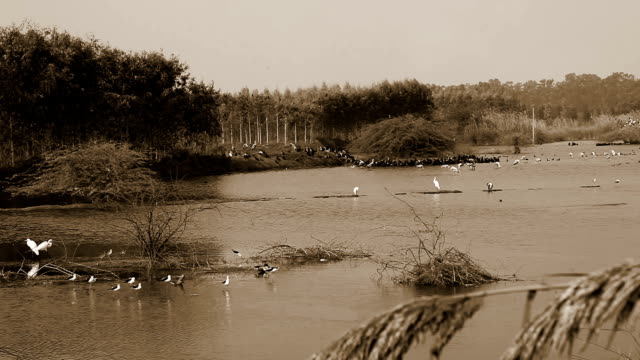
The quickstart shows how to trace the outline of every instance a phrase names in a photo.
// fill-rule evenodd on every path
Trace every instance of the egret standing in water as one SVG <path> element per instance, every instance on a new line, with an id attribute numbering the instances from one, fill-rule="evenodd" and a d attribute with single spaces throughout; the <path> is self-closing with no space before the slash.
<path id="1" fill-rule="evenodd" d="M 77 279 L 77 275 L 74 273 L 73 272 L 72 276 L 70 276 L 67 280 L 71 281 L 75 281 Z"/>
<path id="2" fill-rule="evenodd" d="M 133 285 L 130 287 L 134 290 L 140 290 L 142 287 L 142 283 L 138 283 L 137 285 Z"/>
<path id="3" fill-rule="evenodd" d="M 359 187 L 357 186 L 353 188 L 353 193 L 355 197 L 356 197 L 360 196 L 358 195 Z"/>
<path id="4" fill-rule="evenodd" d="M 93 283 L 97 281 L 97 279 L 92 275 L 91 275 L 87 282 L 89 283 Z"/>
<path id="5" fill-rule="evenodd" d="M 171 282 L 171 275 L 167 275 L 167 276 L 161 279 L 160 281 L 165 282 Z"/>
<path id="6" fill-rule="evenodd" d="M 437 181 L 437 177 L 434 177 L 433 181 L 434 185 L 437 189 L 439 192 L 440 190 L 440 184 L 438 180 Z"/>
<path id="7" fill-rule="evenodd" d="M 487 188 L 489 192 L 493 190 L 494 185 L 490 182 L 487 182 Z"/>
<path id="8" fill-rule="evenodd" d="M 222 282 L 224 284 L 222 285 L 228 286 L 230 282 L 229 275 L 227 275 L 226 278 L 226 280 Z"/>
<path id="9" fill-rule="evenodd" d="M 112 291 L 116 291 L 120 290 L 121 286 L 120 288 L 120 284 L 117 284 L 109 289 Z"/>

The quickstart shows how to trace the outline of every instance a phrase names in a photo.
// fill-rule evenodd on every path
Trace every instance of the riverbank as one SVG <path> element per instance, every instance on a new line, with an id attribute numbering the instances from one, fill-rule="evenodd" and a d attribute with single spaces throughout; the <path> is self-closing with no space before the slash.
<path id="1" fill-rule="evenodd" d="M 353 155 L 344 150 L 317 145 L 309 146 L 285 145 L 281 144 L 262 146 L 244 146 L 240 148 L 220 149 L 217 154 L 209 155 L 178 151 L 159 157 L 155 154 L 134 151 L 128 144 L 96 143 L 79 147 L 56 150 L 14 168 L 0 171 L 0 208 L 18 208 L 44 205 L 101 204 L 113 202 L 136 203 L 145 199 L 170 196 L 170 200 L 204 200 L 211 196 L 206 193 L 199 193 L 181 187 L 181 180 L 207 176 L 260 171 L 334 167 L 347 165 L 355 167 L 402 166 L 417 166 L 493 162 L 499 159 L 495 156 L 477 156 L 468 154 L 433 158 L 379 159 L 364 155 Z"/>

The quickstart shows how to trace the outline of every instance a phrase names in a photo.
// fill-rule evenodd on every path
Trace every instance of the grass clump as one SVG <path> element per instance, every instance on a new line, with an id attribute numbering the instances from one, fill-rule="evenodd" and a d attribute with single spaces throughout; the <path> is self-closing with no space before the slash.
<path id="1" fill-rule="evenodd" d="M 416 246 L 400 249 L 398 254 L 391 260 L 379 260 L 380 267 L 378 271 L 381 275 L 389 271 L 394 282 L 404 284 L 445 288 L 463 286 L 475 286 L 496 281 L 504 280 L 491 274 L 475 261 L 468 254 L 450 246 L 445 246 L 445 234 L 437 225 L 437 218 L 431 223 L 427 223 L 418 215 L 413 207 L 403 200 L 393 195 L 393 197 L 409 206 L 414 215 L 414 220 L 419 226 L 419 230 L 410 230 L 417 242 Z"/>
<path id="2" fill-rule="evenodd" d="M 53 151 L 44 155 L 42 161 L 33 165 L 24 172 L 14 175 L 9 179 L 11 185 L 4 190 L 14 197 L 32 197 L 57 196 L 61 198 L 65 198 L 70 202 L 97 202 L 120 201 L 147 193 L 158 186 L 157 175 L 148 168 L 148 158 L 143 153 L 132 150 L 128 144 L 121 144 L 109 142 L 98 142 L 74 148 Z"/>
<path id="3" fill-rule="evenodd" d="M 257 258 L 265 261 L 284 260 L 292 262 L 342 260 L 348 258 L 362 258 L 371 257 L 370 253 L 361 248 L 352 248 L 343 243 L 335 241 L 325 242 L 315 239 L 319 243 L 315 245 L 307 247 L 296 247 L 285 244 L 278 244 L 270 245 L 259 252 Z"/>
<path id="4" fill-rule="evenodd" d="M 349 149 L 350 153 L 357 153 L 370 154 L 375 157 L 405 158 L 420 157 L 435 157 L 454 151 L 454 141 L 444 133 L 441 127 L 423 118 L 410 115 L 405 116 L 384 120 L 368 126 L 363 130 L 361 135 L 350 144 Z"/>

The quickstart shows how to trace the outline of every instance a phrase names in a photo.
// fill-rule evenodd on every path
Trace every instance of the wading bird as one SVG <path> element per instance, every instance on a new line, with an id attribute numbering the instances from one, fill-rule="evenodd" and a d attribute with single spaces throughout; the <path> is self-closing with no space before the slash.
<path id="1" fill-rule="evenodd" d="M 183 275 L 178 276 L 175 281 L 171 281 L 171 284 L 175 286 L 182 286 L 184 281 L 184 275 L 185 277 L 184 273 Z"/>
<path id="2" fill-rule="evenodd" d="M 236 255 L 240 257 L 243 255 L 239 252 L 241 251 L 239 251 L 232 249 L 232 252 Z"/>
<path id="3" fill-rule="evenodd" d="M 92 275 L 91 275 L 87 282 L 89 283 L 93 283 L 97 281 L 97 279 Z"/>
<path id="4" fill-rule="evenodd" d="M 77 278 L 77 276 L 74 272 L 73 275 L 66 279 L 70 281 L 75 281 Z"/>
<path id="5" fill-rule="evenodd" d="M 620 181 L 621 180 L 617 179 L 616 178 L 615 183 L 620 183 Z"/>
<path id="6" fill-rule="evenodd" d="M 353 192 L 354 196 L 358 197 L 358 195 L 359 187 L 357 186 L 353 188 Z"/>
<path id="7" fill-rule="evenodd" d="M 108 249 L 110 250 L 105 254 L 108 256 L 112 255 L 113 252 L 112 249 Z"/>
<path id="8" fill-rule="evenodd" d="M 25 240 L 27 245 L 30 249 L 31 251 L 37 255 L 39 255 L 39 250 L 36 248 L 38 247 L 37 243 L 29 238 L 28 238 Z"/>
<path id="9" fill-rule="evenodd" d="M 32 279 L 30 278 L 34 278 L 37 274 L 39 270 L 40 265 L 36 263 L 34 264 L 33 264 L 31 268 L 27 274 L 27 278 Z"/>
<path id="10" fill-rule="evenodd" d="M 135 277 L 132 277 L 128 278 L 125 282 L 125 283 L 132 284 L 134 283 L 136 278 Z"/>
<path id="11" fill-rule="evenodd" d="M 226 280 L 222 282 L 224 284 L 222 285 L 228 286 L 230 282 L 229 275 L 227 275 L 226 278 Z"/>
<path id="12" fill-rule="evenodd" d="M 131 288 L 135 290 L 140 290 L 142 288 L 142 284 L 141 283 L 137 283 L 139 284 L 133 286 L 132 284 Z"/>
<path id="13" fill-rule="evenodd" d="M 497 168 L 501 168 L 501 166 L 500 162 L 495 162 L 495 164 Z"/>
<path id="14" fill-rule="evenodd" d="M 171 280 L 171 275 L 167 275 L 167 276 L 161 279 L 160 281 L 165 282 L 170 282 Z"/>
<path id="15" fill-rule="evenodd" d="M 120 288 L 120 284 L 117 284 L 109 289 L 112 291 L 116 291 L 120 290 L 121 286 Z"/>
<path id="16" fill-rule="evenodd" d="M 513 165 L 518 165 L 520 162 L 520 160 L 516 159 L 513 163 Z"/>
<path id="17" fill-rule="evenodd" d="M 494 186 L 491 182 L 487 182 L 486 186 L 487 186 L 488 191 L 492 191 Z"/>
<path id="18" fill-rule="evenodd" d="M 40 251 L 48 251 L 48 248 L 52 247 L 52 239 L 49 239 L 49 240 L 41 242 L 37 247 L 37 250 Z"/>
<path id="19" fill-rule="evenodd" d="M 437 189 L 439 192 L 440 190 L 440 184 L 438 180 L 437 181 L 437 177 L 434 177 L 433 181 L 434 185 Z"/>

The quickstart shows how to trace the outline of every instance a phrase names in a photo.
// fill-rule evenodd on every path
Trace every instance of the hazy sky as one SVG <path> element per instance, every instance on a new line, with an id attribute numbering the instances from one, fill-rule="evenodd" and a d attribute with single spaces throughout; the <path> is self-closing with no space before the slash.
<path id="1" fill-rule="evenodd" d="M 54 26 L 81 37 L 92 35 L 103 42 L 124 50 L 162 50 L 166 55 L 175 54 L 188 65 L 193 76 L 225 91 L 236 91 L 243 87 L 279 89 L 348 82 L 365 85 L 384 80 L 415 78 L 422 82 L 446 85 L 484 81 L 495 78 L 505 81 L 552 79 L 562 80 L 566 73 L 593 73 L 603 77 L 617 71 L 640 75 L 640 1 L 566 0 L 418 0 L 414 1 L 340 0 L 307 1 L 303 0 L 258 0 L 254 1 L 176 0 L 115 1 L 59 0 L 22 1 L 17 0 L 0 3 L 0 25 L 18 24 L 27 19 L 40 26 Z"/>

